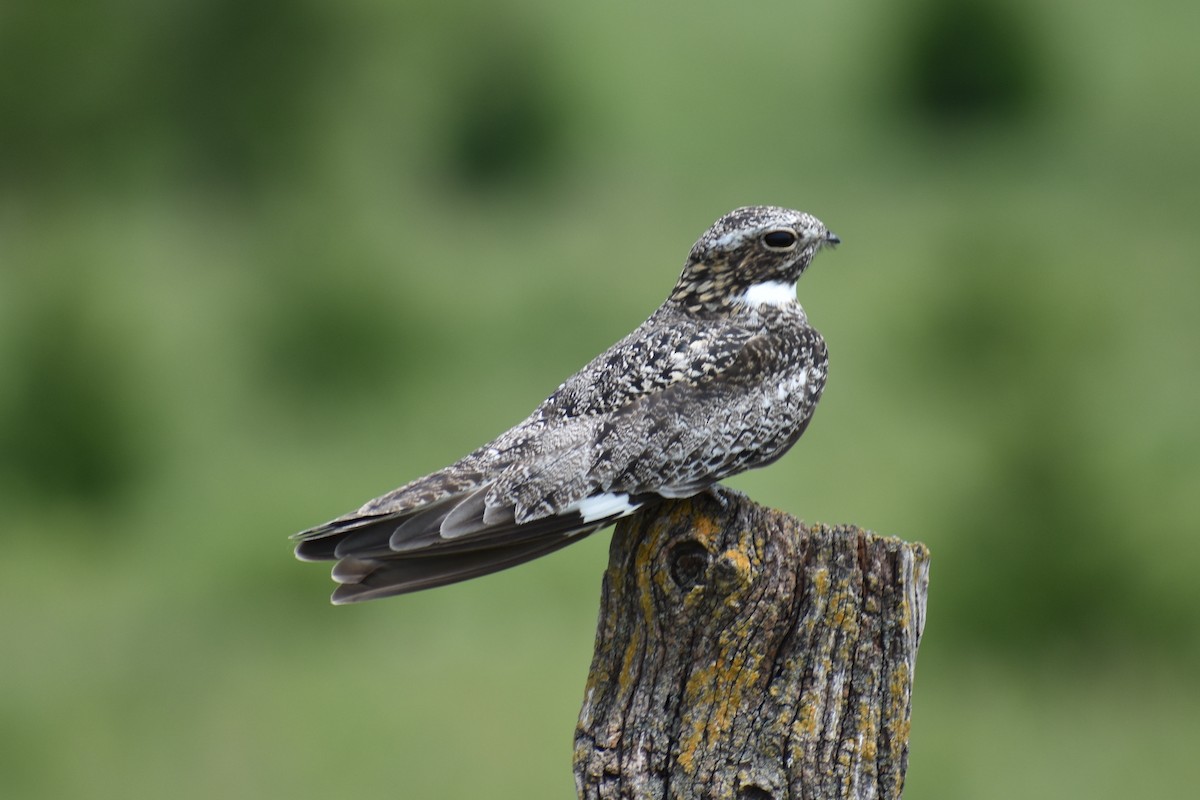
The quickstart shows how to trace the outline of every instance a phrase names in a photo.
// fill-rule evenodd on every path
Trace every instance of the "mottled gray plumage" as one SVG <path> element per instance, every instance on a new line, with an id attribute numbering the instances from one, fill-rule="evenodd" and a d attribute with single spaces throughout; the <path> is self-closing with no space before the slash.
<path id="1" fill-rule="evenodd" d="M 360 601 L 428 588 L 496 571 L 556 550 L 659 498 L 690 496 L 731 475 L 775 461 L 794 444 L 807 426 L 825 384 L 827 348 L 795 299 L 795 283 L 820 249 L 840 241 L 811 215 L 783 208 L 760 206 L 737 209 L 721 218 L 695 243 L 672 295 L 647 321 L 566 381 L 522 423 L 453 464 L 366 503 L 356 511 L 297 535 L 296 555 L 303 560 L 334 560 L 335 603 Z"/>

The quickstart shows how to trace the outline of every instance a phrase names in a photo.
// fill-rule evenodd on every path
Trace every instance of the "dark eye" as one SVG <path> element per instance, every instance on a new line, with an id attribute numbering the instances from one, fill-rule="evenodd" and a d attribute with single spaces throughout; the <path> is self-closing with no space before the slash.
<path id="1" fill-rule="evenodd" d="M 764 234 L 762 240 L 766 246 L 775 249 L 786 249 L 791 247 L 797 242 L 797 237 L 795 233 L 789 230 L 774 230 Z"/>

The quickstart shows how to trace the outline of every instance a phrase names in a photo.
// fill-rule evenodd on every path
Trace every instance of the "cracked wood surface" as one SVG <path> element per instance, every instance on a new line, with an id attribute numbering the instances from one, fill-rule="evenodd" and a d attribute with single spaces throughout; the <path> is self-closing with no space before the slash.
<path id="1" fill-rule="evenodd" d="M 741 494 L 720 488 L 686 500 L 668 502 L 620 523 L 613 535 L 594 652 L 575 740 L 574 768 L 580 798 L 725 798 L 755 800 L 900 797 L 906 771 L 913 671 L 925 615 L 929 555 L 925 547 L 846 526 L 806 526 L 792 517 L 757 505 Z"/>

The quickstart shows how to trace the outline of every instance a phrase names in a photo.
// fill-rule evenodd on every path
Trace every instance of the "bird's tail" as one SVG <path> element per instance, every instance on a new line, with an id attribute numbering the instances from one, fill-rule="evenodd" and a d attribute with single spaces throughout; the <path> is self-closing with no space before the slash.
<path id="1" fill-rule="evenodd" d="M 599 495 L 562 512 L 518 524 L 512 507 L 488 507 L 485 502 L 486 486 L 407 511 L 344 517 L 297 535 L 296 557 L 308 561 L 335 561 L 331 576 L 339 585 L 332 597 L 334 604 L 357 602 L 436 587 L 492 573 L 546 555 L 608 525 L 640 507 L 647 498 L 624 498 L 621 503 L 598 501 L 613 495 Z"/>

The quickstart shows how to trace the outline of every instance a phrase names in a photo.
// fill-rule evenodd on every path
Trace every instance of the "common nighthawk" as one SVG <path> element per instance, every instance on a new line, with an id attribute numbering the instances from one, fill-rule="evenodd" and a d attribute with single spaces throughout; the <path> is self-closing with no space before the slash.
<path id="1" fill-rule="evenodd" d="M 807 426 L 826 382 L 827 347 L 796 299 L 795 284 L 818 251 L 840 240 L 812 215 L 778 207 L 758 206 L 737 209 L 718 220 L 693 246 L 674 291 L 648 320 L 559 386 L 525 421 L 453 464 L 370 501 L 355 511 L 297 535 L 296 555 L 302 560 L 335 561 L 333 603 L 362 601 L 434 587 L 497 571 L 555 551 L 659 499 L 691 496 L 729 476 L 774 462 L 795 443 Z"/>

